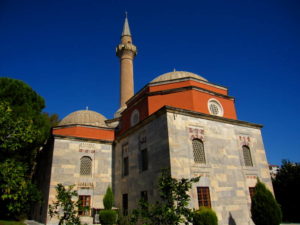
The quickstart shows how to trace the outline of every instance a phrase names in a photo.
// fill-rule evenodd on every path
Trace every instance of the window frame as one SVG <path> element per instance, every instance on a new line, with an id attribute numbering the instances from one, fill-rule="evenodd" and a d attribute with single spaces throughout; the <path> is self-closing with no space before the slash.
<path id="1" fill-rule="evenodd" d="M 91 157 L 89 156 L 85 156 L 87 155 L 83 156 L 80 159 L 80 176 L 92 176 L 92 172 L 93 168 L 92 170 L 93 161 Z M 90 166 L 89 170 L 90 170 L 88 174 L 84 174 L 83 171 L 87 170 L 86 169 L 84 170 L 83 166 L 88 166 L 83 164 L 83 163 L 89 162 L 89 168 Z M 84 162 L 83 160 L 85 159 L 89 159 L 89 161 Z"/>
<path id="2" fill-rule="evenodd" d="M 80 201 L 80 206 L 83 207 L 87 207 L 88 205 L 89 209 L 87 210 L 82 210 L 78 209 L 78 215 L 81 216 L 90 216 L 91 207 L 90 209 L 91 203 L 91 195 L 79 195 L 78 197 Z M 89 202 L 88 203 L 88 204 L 85 203 Z"/>
<path id="3" fill-rule="evenodd" d="M 208 186 L 199 186 L 201 187 L 197 187 L 197 191 L 198 203 L 199 209 L 202 205 L 203 206 L 210 208 L 211 208 L 211 204 L 210 191 Z"/>
<path id="4" fill-rule="evenodd" d="M 244 163 L 244 166 L 248 167 L 252 167 L 254 166 L 252 156 L 250 147 L 247 145 L 243 145 L 242 147 L 242 151 Z"/>
<path id="5" fill-rule="evenodd" d="M 193 158 L 195 164 L 200 164 L 204 165 L 207 164 L 206 154 L 205 153 L 204 142 L 202 140 L 198 138 L 193 138 L 195 139 L 192 139 Z M 194 143 L 199 142 L 201 145 L 201 147 L 197 149 L 196 150 L 197 145 Z M 200 158 L 198 161 L 197 156 L 198 154 Z"/>
<path id="6" fill-rule="evenodd" d="M 249 195 L 252 202 L 253 197 L 255 193 L 255 187 L 249 187 L 248 189 L 249 191 Z"/>
<path id="7" fill-rule="evenodd" d="M 224 110 L 222 104 L 217 99 L 213 98 L 212 98 L 210 99 L 209 99 L 207 104 L 208 110 L 211 115 L 223 117 L 224 115 Z M 213 108 L 212 110 L 211 106 L 215 106 L 217 108 L 218 112 L 219 113 L 215 114 Z"/>

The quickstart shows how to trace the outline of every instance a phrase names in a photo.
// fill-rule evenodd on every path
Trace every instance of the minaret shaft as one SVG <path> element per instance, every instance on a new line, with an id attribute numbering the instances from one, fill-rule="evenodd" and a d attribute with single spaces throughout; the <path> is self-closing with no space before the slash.
<path id="1" fill-rule="evenodd" d="M 131 98 L 134 94 L 134 89 L 133 70 L 133 60 L 132 58 L 125 55 L 123 55 L 120 60 L 120 107 L 126 106 L 125 105 L 126 101 Z"/>
<path id="2" fill-rule="evenodd" d="M 133 68 L 133 62 L 135 55 L 136 57 L 137 51 L 136 46 L 132 44 L 132 39 L 128 23 L 128 20 L 126 16 L 121 38 L 121 42 L 117 47 L 116 51 L 116 55 L 120 58 L 120 108 L 126 107 L 126 101 L 128 101 L 134 94 L 134 89 Z"/>

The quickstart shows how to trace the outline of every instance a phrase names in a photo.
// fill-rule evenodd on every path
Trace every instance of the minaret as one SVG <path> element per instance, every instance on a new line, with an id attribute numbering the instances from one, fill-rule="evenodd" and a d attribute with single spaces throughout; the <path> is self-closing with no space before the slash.
<path id="1" fill-rule="evenodd" d="M 137 53 L 137 49 L 135 45 L 132 44 L 132 39 L 130 31 L 127 17 L 127 13 L 126 12 L 125 23 L 124 21 L 123 31 L 121 37 L 121 43 L 117 46 L 116 50 L 116 54 L 120 59 L 120 108 L 118 111 L 123 110 L 126 106 L 125 104 L 127 100 L 129 100 L 134 94 L 133 68 L 133 60 Z"/>

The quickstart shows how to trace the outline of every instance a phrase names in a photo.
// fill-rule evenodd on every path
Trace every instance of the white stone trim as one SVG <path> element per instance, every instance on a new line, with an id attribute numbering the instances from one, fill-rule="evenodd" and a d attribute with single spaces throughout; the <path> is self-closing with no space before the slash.
<path id="1" fill-rule="evenodd" d="M 219 116 L 223 116 L 224 114 L 224 110 L 221 103 L 216 99 L 214 98 L 210 98 L 208 101 L 207 106 L 210 114 L 212 115 Z M 213 112 L 212 111 L 210 106 L 212 105 L 215 105 L 218 109 L 218 114 L 216 114 Z"/>

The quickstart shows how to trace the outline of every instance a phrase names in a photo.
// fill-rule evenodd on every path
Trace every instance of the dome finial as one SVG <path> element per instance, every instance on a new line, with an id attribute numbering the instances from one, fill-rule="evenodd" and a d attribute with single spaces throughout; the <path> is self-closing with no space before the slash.
<path id="1" fill-rule="evenodd" d="M 128 14 L 126 10 L 125 12 L 125 21 L 123 27 L 122 36 L 127 36 L 125 35 L 130 36 L 131 36 L 131 34 L 128 21 Z"/>

